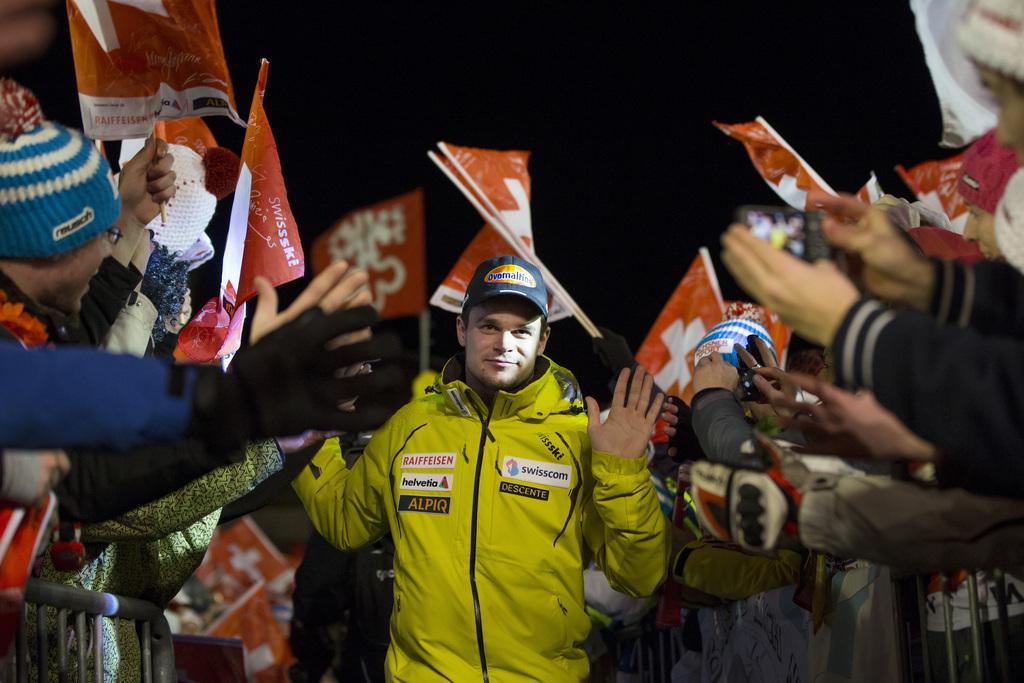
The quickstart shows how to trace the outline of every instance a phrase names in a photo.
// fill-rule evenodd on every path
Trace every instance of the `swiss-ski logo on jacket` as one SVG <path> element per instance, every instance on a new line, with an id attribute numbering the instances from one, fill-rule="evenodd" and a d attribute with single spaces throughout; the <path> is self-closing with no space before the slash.
<path id="1" fill-rule="evenodd" d="M 538 437 L 548 451 L 555 459 L 560 461 L 564 456 L 560 449 L 555 444 L 547 434 L 543 433 L 538 433 Z"/>
<path id="2" fill-rule="evenodd" d="M 571 483 L 571 468 L 566 465 L 524 459 L 507 456 L 503 459 L 502 473 L 504 477 L 535 483 L 564 488 L 569 488 Z"/>

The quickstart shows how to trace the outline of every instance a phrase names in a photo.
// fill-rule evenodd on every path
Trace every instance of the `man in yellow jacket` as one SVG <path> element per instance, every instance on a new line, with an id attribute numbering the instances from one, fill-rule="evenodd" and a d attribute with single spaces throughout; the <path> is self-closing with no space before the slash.
<path id="1" fill-rule="evenodd" d="M 402 407 L 375 435 L 351 470 L 345 467 L 337 440 L 329 440 L 293 485 L 320 535 L 341 549 L 356 549 L 390 531 L 395 542 L 395 595 L 387 667 L 389 679 L 397 681 L 583 681 L 590 666 L 581 646 L 591 627 L 584 609 L 583 570 L 593 558 L 616 589 L 634 596 L 652 595 L 666 575 L 670 544 L 667 524 L 646 469 L 645 448 L 661 404 L 661 396 L 650 402 L 653 380 L 640 369 L 620 373 L 608 419 L 602 425 L 595 400 L 582 398 L 573 374 L 542 355 L 549 336 L 547 293 L 539 270 L 529 262 L 508 255 L 480 263 L 469 286 L 456 331 L 465 352 L 451 359 L 426 395 Z"/>

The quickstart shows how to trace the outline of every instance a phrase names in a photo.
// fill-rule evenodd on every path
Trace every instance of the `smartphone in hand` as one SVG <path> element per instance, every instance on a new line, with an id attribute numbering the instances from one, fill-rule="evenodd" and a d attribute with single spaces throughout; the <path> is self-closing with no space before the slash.
<path id="1" fill-rule="evenodd" d="M 735 220 L 748 226 L 752 234 L 775 247 L 789 252 L 795 256 L 809 262 L 833 258 L 833 249 L 826 239 L 822 230 L 823 214 L 815 212 L 804 212 L 789 207 L 745 205 L 738 208 L 735 214 Z"/>

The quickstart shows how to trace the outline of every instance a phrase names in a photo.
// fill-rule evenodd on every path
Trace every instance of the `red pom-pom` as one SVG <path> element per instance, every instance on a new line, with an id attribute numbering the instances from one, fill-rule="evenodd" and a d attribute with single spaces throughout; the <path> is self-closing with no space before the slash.
<path id="1" fill-rule="evenodd" d="M 209 147 L 203 158 L 206 169 L 206 179 L 205 183 L 206 189 L 220 200 L 232 193 L 236 187 L 240 170 L 241 160 L 235 153 L 228 149 L 221 147 Z"/>
<path id="2" fill-rule="evenodd" d="M 0 135 L 11 137 L 16 137 L 37 127 L 43 123 L 44 117 L 39 102 L 31 91 L 10 78 L 0 78 Z"/>

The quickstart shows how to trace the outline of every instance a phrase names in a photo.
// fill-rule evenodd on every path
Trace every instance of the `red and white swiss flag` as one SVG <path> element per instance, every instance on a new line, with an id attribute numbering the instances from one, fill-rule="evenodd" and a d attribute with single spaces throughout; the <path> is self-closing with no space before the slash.
<path id="1" fill-rule="evenodd" d="M 664 307 L 636 354 L 636 361 L 653 375 L 659 387 L 671 395 L 680 396 L 688 405 L 692 399 L 693 359 L 694 350 L 709 328 L 720 322 L 724 311 L 724 305 L 709 251 L 702 247 L 686 273 Z"/>
<path id="2" fill-rule="evenodd" d="M 829 185 L 764 118 L 759 116 L 753 121 L 731 124 L 712 122 L 719 130 L 743 144 L 755 168 L 773 191 L 788 205 L 799 210 L 815 210 L 814 206 L 808 204 L 808 197 L 812 194 L 826 193 L 835 196 L 836 192 Z M 873 171 L 867 182 L 855 193 L 865 203 L 872 203 L 882 196 L 883 192 Z"/>

